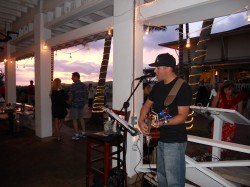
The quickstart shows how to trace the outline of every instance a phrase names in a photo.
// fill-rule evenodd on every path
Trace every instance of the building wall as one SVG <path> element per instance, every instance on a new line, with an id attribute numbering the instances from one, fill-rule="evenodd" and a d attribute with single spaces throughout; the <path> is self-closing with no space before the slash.
<path id="1" fill-rule="evenodd" d="M 208 43 L 207 54 L 205 61 L 208 62 L 217 62 L 222 60 L 223 58 L 223 52 L 222 54 L 223 50 L 227 58 L 224 58 L 228 60 L 245 59 L 250 58 L 249 48 L 250 38 L 250 32 L 248 33 L 240 34 L 228 36 L 224 36 L 222 40 L 222 38 L 218 38 L 210 39 Z M 192 60 L 195 55 L 195 50 L 196 45 L 192 45 L 190 49 L 191 53 L 191 58 Z M 185 47 L 184 52 L 184 63 L 188 61 L 187 58 L 187 51 Z M 224 44 L 225 49 L 221 48 Z"/>
<path id="2" fill-rule="evenodd" d="M 236 58 L 250 57 L 249 49 L 250 39 L 250 33 L 242 35 L 237 35 L 236 37 L 232 37 L 228 38 L 228 57 L 233 59 Z"/>

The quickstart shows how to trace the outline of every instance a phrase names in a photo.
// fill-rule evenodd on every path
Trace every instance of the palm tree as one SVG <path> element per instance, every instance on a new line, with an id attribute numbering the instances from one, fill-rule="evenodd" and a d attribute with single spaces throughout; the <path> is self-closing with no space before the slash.
<path id="1" fill-rule="evenodd" d="M 207 54 L 207 41 L 209 40 L 213 23 L 214 19 L 210 19 L 208 20 L 204 20 L 202 26 L 202 28 L 197 46 L 191 67 L 189 78 L 189 85 L 191 86 L 193 93 L 192 104 L 194 104 L 196 99 L 197 91 L 199 85 L 199 81 L 201 76 L 202 70 L 202 66 L 204 63 L 205 58 Z"/>
<path id="2" fill-rule="evenodd" d="M 180 78 L 184 78 L 183 62 L 183 24 L 180 24 L 178 29 L 179 31 L 179 45 L 178 43 L 179 49 L 179 63 L 178 74 Z"/>
<path id="3" fill-rule="evenodd" d="M 192 100 L 192 105 L 196 104 L 195 103 L 197 92 L 197 90 L 199 85 L 199 81 L 201 76 L 202 70 L 202 66 L 204 63 L 205 58 L 207 54 L 207 41 L 209 40 L 213 23 L 214 19 L 210 19 L 208 20 L 204 20 L 202 26 L 202 28 L 196 50 L 195 51 L 195 55 L 191 64 L 191 67 L 189 77 L 189 85 L 191 86 L 193 95 Z M 193 123 L 192 116 L 192 112 L 190 111 L 191 113 L 189 114 L 187 119 L 185 123 L 186 123 L 187 129 L 191 128 Z M 190 58 L 190 53 L 189 51 L 188 58 Z M 189 33 L 188 31 L 187 34 Z"/>
<path id="4" fill-rule="evenodd" d="M 111 46 L 112 36 L 107 36 L 105 39 L 104 46 L 103 57 L 102 61 L 99 75 L 99 79 L 97 87 L 96 92 L 94 99 L 93 108 L 93 113 L 99 113 L 104 111 L 100 108 L 104 106 L 104 94 L 106 79 L 107 72 L 109 60 Z"/>
<path id="5" fill-rule="evenodd" d="M 191 64 L 192 60 L 191 62 L 191 54 L 189 46 L 187 49 L 187 55 L 188 69 L 188 73 L 185 73 L 189 75 L 189 71 Z M 189 36 L 189 25 L 190 24 L 186 23 L 186 42 L 188 40 Z M 186 77 L 186 81 L 189 81 L 189 77 L 187 75 Z"/>
<path id="6" fill-rule="evenodd" d="M 187 54 L 188 64 L 191 65 L 191 57 L 190 48 L 187 48 Z M 190 24 L 186 23 L 186 39 L 190 38 L 189 37 L 189 25 Z"/>

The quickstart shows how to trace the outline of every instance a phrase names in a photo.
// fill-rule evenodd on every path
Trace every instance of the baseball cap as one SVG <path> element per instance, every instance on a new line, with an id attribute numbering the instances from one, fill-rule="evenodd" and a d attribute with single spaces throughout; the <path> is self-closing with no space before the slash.
<path id="1" fill-rule="evenodd" d="M 154 67 L 164 66 L 171 67 L 175 68 L 176 66 L 176 61 L 174 57 L 168 53 L 163 53 L 165 54 L 159 54 L 156 59 L 154 63 L 149 64 L 149 66 Z"/>

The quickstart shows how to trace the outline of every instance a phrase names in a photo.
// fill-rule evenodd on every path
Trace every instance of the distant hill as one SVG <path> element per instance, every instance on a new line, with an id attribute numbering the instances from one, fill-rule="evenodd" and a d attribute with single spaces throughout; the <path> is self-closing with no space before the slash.
<path id="1" fill-rule="evenodd" d="M 98 82 L 88 81 L 84 81 L 84 83 L 88 86 L 91 82 L 94 87 L 97 86 Z M 113 82 L 114 81 L 108 81 L 107 80 L 106 85 L 111 86 L 112 86 Z M 71 84 L 67 84 L 63 83 L 61 84 L 66 87 L 71 86 Z"/>

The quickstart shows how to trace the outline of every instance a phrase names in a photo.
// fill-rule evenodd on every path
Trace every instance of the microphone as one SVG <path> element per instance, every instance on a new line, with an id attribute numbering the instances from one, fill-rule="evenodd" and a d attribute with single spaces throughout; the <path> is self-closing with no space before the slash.
<path id="1" fill-rule="evenodd" d="M 151 73 L 147 73 L 147 74 L 140 77 L 133 79 L 136 80 L 142 80 L 150 77 L 154 77 L 155 75 L 155 73 L 153 72 L 149 72 Z"/>

